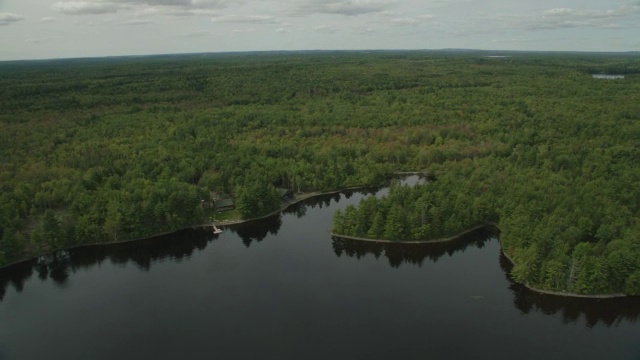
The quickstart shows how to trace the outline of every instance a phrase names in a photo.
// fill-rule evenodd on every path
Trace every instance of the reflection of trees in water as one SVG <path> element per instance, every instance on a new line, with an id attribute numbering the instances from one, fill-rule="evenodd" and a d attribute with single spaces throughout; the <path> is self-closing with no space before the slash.
<path id="1" fill-rule="evenodd" d="M 305 216 L 306 214 L 307 206 L 301 203 L 298 203 L 291 205 L 283 211 L 283 214 L 292 214 L 296 216 L 297 218 L 301 218 Z"/>
<path id="2" fill-rule="evenodd" d="M 32 276 L 34 268 L 35 260 L 31 261 L 23 262 L 4 269 L 0 270 L 0 300 L 3 299 L 7 289 L 11 284 L 19 294 L 24 288 L 25 281 L 29 279 Z"/>
<path id="3" fill-rule="evenodd" d="M 598 299 L 563 297 L 538 293 L 528 289 L 524 286 L 514 282 L 509 275 L 512 265 L 502 253 L 500 259 L 500 264 L 510 284 L 509 288 L 512 292 L 514 306 L 525 314 L 541 312 L 546 315 L 561 314 L 564 323 L 578 322 L 583 317 L 587 326 L 592 327 L 600 323 L 609 326 L 614 326 L 623 321 L 636 322 L 640 315 L 640 297 L 629 297 L 609 299 Z M 488 239 L 496 235 L 496 231 L 489 229 L 480 229 L 450 242 L 427 244 L 398 244 L 381 242 L 377 243 L 337 238 L 333 238 L 333 249 L 337 256 L 345 255 L 359 259 L 371 253 L 377 260 L 383 255 L 392 267 L 396 268 L 405 263 L 421 266 L 426 258 L 436 263 L 443 255 L 452 255 L 459 251 L 463 251 L 470 246 L 483 247 Z"/>
<path id="4" fill-rule="evenodd" d="M 208 228 L 189 229 L 148 239 L 119 244 L 107 244 L 75 249 L 68 251 L 68 256 L 61 260 L 49 262 L 46 266 L 39 265 L 37 260 L 29 260 L 0 270 L 0 302 L 4 298 L 7 288 L 11 285 L 18 293 L 23 290 L 25 282 L 31 278 L 35 271 L 40 279 L 44 280 L 49 279 L 62 286 L 70 275 L 81 269 L 88 269 L 107 260 L 114 264 L 125 264 L 132 261 L 139 268 L 143 270 L 149 270 L 156 261 L 167 258 L 178 260 L 189 258 L 195 250 L 203 250 L 209 241 L 218 237 Z M 243 243 L 248 247 L 252 241 L 261 241 L 269 234 L 276 235 L 282 225 L 281 216 L 277 215 L 272 217 L 233 227 L 228 227 L 232 232 L 236 232 L 242 239 Z M 298 214 L 300 218 L 305 215 L 307 206 L 311 208 L 329 206 L 332 200 L 336 202 L 340 200 L 340 193 L 308 199 L 291 207 L 286 212 Z"/>
<path id="5" fill-rule="evenodd" d="M 16 264 L 4 269 L 0 269 L 0 302 L 4 297 L 6 291 L 9 286 L 13 286 L 17 293 L 23 292 L 25 282 L 31 278 L 35 271 L 41 280 L 52 279 L 57 285 L 64 285 L 69 275 L 71 260 L 67 251 L 60 251 L 46 256 L 46 261 L 34 259 Z"/>
<path id="6" fill-rule="evenodd" d="M 548 315 L 561 314 L 564 323 L 575 323 L 584 317 L 585 322 L 588 327 L 592 327 L 598 324 L 609 326 L 615 326 L 625 320 L 635 323 L 640 315 L 640 297 L 629 297 L 606 299 L 599 299 L 567 297 L 543 294 L 533 291 L 518 283 L 514 282 L 509 274 L 513 266 L 509 260 L 501 252 L 500 259 L 500 266 L 504 270 L 505 276 L 510 283 L 509 288 L 513 294 L 513 303 L 522 313 L 541 312 Z"/>
<path id="7" fill-rule="evenodd" d="M 285 214 L 293 214 L 300 218 L 299 214 L 306 214 L 307 209 L 309 208 L 313 209 L 326 207 L 330 206 L 332 202 L 338 202 L 342 196 L 338 193 L 333 194 L 328 194 L 306 199 L 290 206 L 282 212 Z"/>
<path id="8" fill-rule="evenodd" d="M 149 239 L 120 244 L 108 244 L 75 249 L 68 251 L 62 251 L 51 256 L 45 264 L 39 263 L 36 259 L 23 262 L 4 269 L 0 270 L 0 300 L 2 300 L 8 286 L 12 285 L 17 292 L 21 292 L 26 281 L 36 272 L 39 278 L 43 280 L 49 278 L 62 287 L 70 275 L 78 270 L 92 267 L 105 261 L 109 261 L 114 264 L 124 264 L 132 261 L 138 268 L 148 271 L 156 260 L 168 258 L 177 260 L 190 257 L 196 249 L 202 251 L 215 236 L 210 229 L 188 229 L 171 234 Z"/>
<path id="9" fill-rule="evenodd" d="M 444 254 L 450 256 L 459 251 L 464 251 L 467 247 L 472 246 L 482 248 L 489 239 L 497 234 L 494 229 L 486 228 L 468 233 L 452 241 L 435 243 L 424 243 L 406 244 L 387 242 L 370 242 L 339 238 L 333 238 L 333 248 L 336 255 L 340 257 L 343 253 L 350 257 L 354 257 L 359 259 L 367 254 L 371 254 L 377 258 L 384 255 L 392 267 L 396 268 L 405 263 L 421 266 L 426 258 L 436 263 Z"/>
<path id="10" fill-rule="evenodd" d="M 253 221 L 251 223 L 228 227 L 228 229 L 235 233 L 239 236 L 246 247 L 249 247 L 253 241 L 261 242 L 269 234 L 276 235 L 278 232 L 282 224 L 281 216 L 279 214 L 266 218 Z"/>
<path id="11" fill-rule="evenodd" d="M 142 240 L 128 243 L 108 245 L 84 248 L 74 253 L 72 257 L 74 268 L 90 267 L 107 259 L 116 264 L 125 264 L 129 262 L 135 263 L 137 267 L 143 270 L 149 270 L 153 263 L 158 260 L 167 258 L 172 259 L 179 260 L 190 257 L 196 249 L 201 251 L 206 247 L 207 243 L 216 237 L 209 228 L 203 228 L 201 229 L 190 229 L 149 239 Z"/>
<path id="12" fill-rule="evenodd" d="M 4 297 L 7 289 L 10 285 L 20 294 L 26 283 L 36 272 L 38 277 L 44 280 L 49 278 L 62 287 L 69 275 L 80 269 L 89 268 L 106 261 L 116 264 L 125 264 L 131 261 L 143 270 L 148 270 L 157 260 L 168 259 L 180 260 L 188 258 L 197 250 L 203 250 L 209 242 L 218 237 L 209 229 L 190 229 L 150 239 L 121 244 L 104 245 L 75 249 L 68 252 L 69 257 L 63 257 L 44 266 L 38 265 L 37 260 L 26 261 L 0 270 L 0 302 Z M 550 315 L 561 314 L 565 323 L 577 322 L 584 316 L 587 326 L 592 327 L 600 323 L 609 326 L 614 326 L 623 321 L 637 322 L 640 312 L 640 297 L 612 299 L 571 298 L 540 294 L 512 281 L 508 275 L 513 265 L 501 254 L 500 263 L 510 284 L 514 306 L 524 313 L 539 312 Z M 351 257 L 360 258 L 370 254 L 377 258 L 384 256 L 392 267 L 398 267 L 404 263 L 414 264 L 420 266 L 426 259 L 435 262 L 446 254 L 450 256 L 471 246 L 483 247 L 488 239 L 496 235 L 495 230 L 482 229 L 463 236 L 450 242 L 427 244 L 409 244 L 375 243 L 335 238 L 332 245 L 337 256 L 344 254 Z M 226 228 L 240 236 L 247 247 L 254 241 L 261 241 L 269 234 L 276 235 L 282 224 L 280 215 L 250 223 Z M 295 214 L 299 217 L 304 216 L 307 208 L 324 207 L 340 200 L 341 194 L 334 194 L 306 200 L 289 208 L 285 213 Z M 344 196 L 349 199 L 352 192 Z"/>
<path id="13" fill-rule="evenodd" d="M 325 207 L 329 207 L 333 202 L 338 203 L 344 195 L 344 199 L 350 199 L 353 195 L 357 194 L 365 196 L 373 195 L 382 188 L 364 188 L 366 189 L 354 190 L 348 190 L 337 193 L 334 193 L 312 197 L 301 201 L 288 207 L 287 209 L 283 210 L 283 214 L 293 214 L 300 218 L 304 216 L 309 208 L 313 209 L 317 208 L 321 209 Z"/>
<path id="14" fill-rule="evenodd" d="M 246 247 L 250 247 L 251 243 L 255 241 L 259 242 L 265 239 L 268 234 L 276 235 L 282 225 L 282 219 L 280 214 L 266 218 L 254 220 L 249 223 L 226 227 L 237 234 L 242 240 Z M 337 193 L 322 195 L 307 199 L 291 205 L 281 212 L 284 214 L 290 214 L 294 215 L 298 218 L 302 218 L 306 215 L 307 209 L 311 209 L 329 207 L 333 202 L 338 203 L 343 195 L 347 200 L 356 193 L 366 195 L 374 194 L 378 189 L 365 189 L 357 191 L 345 191 L 341 193 Z"/>

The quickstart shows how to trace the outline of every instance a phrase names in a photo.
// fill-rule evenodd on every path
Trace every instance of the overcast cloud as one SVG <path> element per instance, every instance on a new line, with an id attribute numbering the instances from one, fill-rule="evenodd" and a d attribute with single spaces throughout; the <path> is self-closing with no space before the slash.
<path id="1" fill-rule="evenodd" d="M 535 1 L 487 0 L 180 0 L 0 0 L 0 60 L 197 52 L 335 49 L 424 49 L 457 48 L 521 50 L 640 51 L 640 1 L 634 0 L 539 0 Z"/>
<path id="2" fill-rule="evenodd" d="M 24 17 L 15 14 L 9 13 L 0 13 L 0 26 L 9 25 L 9 24 L 24 20 Z"/>
<path id="3" fill-rule="evenodd" d="M 306 0 L 302 1 L 293 2 L 296 11 L 299 15 L 320 14 L 335 14 L 351 16 L 382 12 L 391 8 L 398 4 L 398 1 L 394 0 Z"/>

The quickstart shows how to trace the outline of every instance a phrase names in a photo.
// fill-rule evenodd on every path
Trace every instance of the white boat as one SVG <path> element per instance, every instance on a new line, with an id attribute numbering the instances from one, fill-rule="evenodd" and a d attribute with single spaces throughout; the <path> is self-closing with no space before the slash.
<path id="1" fill-rule="evenodd" d="M 214 225 L 213 226 L 213 233 L 215 234 L 219 234 L 223 232 L 222 230 L 218 228 Z"/>

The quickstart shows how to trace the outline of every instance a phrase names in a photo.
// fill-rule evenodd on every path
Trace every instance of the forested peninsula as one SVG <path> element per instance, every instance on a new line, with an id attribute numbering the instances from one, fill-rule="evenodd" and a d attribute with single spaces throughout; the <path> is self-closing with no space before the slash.
<path id="1" fill-rule="evenodd" d="M 488 222 L 500 227 L 503 250 L 515 263 L 512 273 L 515 280 L 543 289 L 583 294 L 640 293 L 640 59 L 633 54 L 535 53 L 391 51 L 382 52 L 328 52 L 211 54 L 10 62 L 0 64 L 0 265 L 57 249 L 138 238 L 203 223 L 215 212 L 206 205 L 213 194 L 228 194 L 234 198 L 237 216 L 247 219 L 271 212 L 281 206 L 281 188 L 295 193 L 379 185 L 401 170 L 430 173 L 430 181 L 414 187 L 394 185 L 385 199 L 370 198 L 335 215 L 333 232 L 347 235 L 401 241 L 445 237 Z M 612 79 L 592 74 L 625 75 Z"/>

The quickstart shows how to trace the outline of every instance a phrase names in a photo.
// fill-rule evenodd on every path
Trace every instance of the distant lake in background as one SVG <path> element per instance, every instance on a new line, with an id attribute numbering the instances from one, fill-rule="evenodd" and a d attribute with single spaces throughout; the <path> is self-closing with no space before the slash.
<path id="1" fill-rule="evenodd" d="M 152 239 L 124 244 L 74 249 L 56 265 L 40 268 L 33 260 L 0 271 L 0 359 L 185 359 L 194 358 L 247 359 L 251 358 L 288 359 L 420 358 L 427 359 L 640 359 L 640 298 L 627 298 L 603 300 L 567 298 L 537 294 L 511 281 L 507 274 L 510 265 L 500 251 L 496 229 L 481 229 L 449 243 L 411 245 L 366 243 L 330 238 L 329 230 L 334 211 L 359 202 L 362 197 L 387 193 L 385 189 L 367 192 L 351 192 L 310 199 L 268 219 L 226 228 L 220 236 L 204 229 L 186 230 Z"/>
<path id="2" fill-rule="evenodd" d="M 625 75 L 606 74 L 592 74 L 592 77 L 596 79 L 624 79 L 625 77 Z"/>

